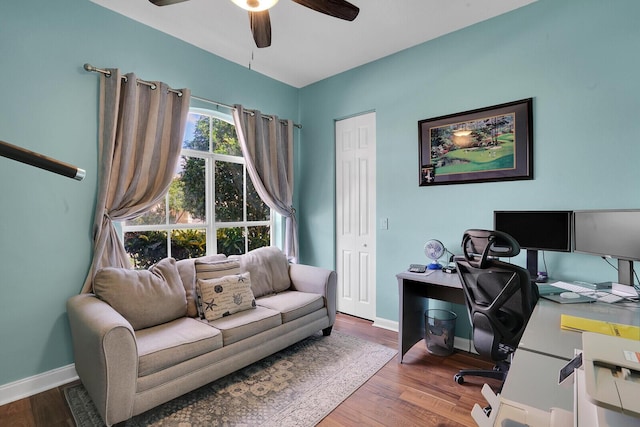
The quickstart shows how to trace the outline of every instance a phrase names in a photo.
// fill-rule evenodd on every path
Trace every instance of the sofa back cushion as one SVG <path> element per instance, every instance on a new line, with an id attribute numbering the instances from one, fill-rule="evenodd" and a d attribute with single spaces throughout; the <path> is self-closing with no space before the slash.
<path id="1" fill-rule="evenodd" d="M 291 284 L 289 273 L 289 264 L 287 259 L 283 252 L 277 247 L 272 246 L 268 247 L 264 247 L 253 250 L 243 255 L 236 257 L 240 262 L 240 268 L 241 272 L 249 272 L 251 277 L 252 289 L 254 295 L 257 299 L 262 296 L 285 291 L 290 288 Z"/>
<path id="2" fill-rule="evenodd" d="M 192 317 L 197 317 L 199 312 L 197 305 L 196 286 L 196 279 L 195 262 L 196 258 L 190 258 L 177 261 L 176 264 L 185 289 L 187 302 L 187 316 Z M 214 255 L 204 256 L 197 259 L 201 262 L 211 262 L 226 260 L 226 255 L 222 254 L 216 254 Z"/>
<path id="3" fill-rule="evenodd" d="M 96 296 L 109 304 L 128 321 L 135 330 L 141 329 L 165 323 L 186 315 L 187 310 L 186 293 L 176 265 L 176 261 L 172 258 L 165 258 L 147 270 L 138 270 L 110 267 L 99 269 L 95 276 L 93 286 Z"/>

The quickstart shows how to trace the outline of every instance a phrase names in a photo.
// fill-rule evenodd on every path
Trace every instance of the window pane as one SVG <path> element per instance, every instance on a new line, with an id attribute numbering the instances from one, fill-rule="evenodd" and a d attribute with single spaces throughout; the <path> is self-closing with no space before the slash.
<path id="1" fill-rule="evenodd" d="M 244 227 L 231 227 L 229 228 L 221 228 L 217 229 L 217 253 L 229 255 L 240 255 L 245 253 L 245 242 Z"/>
<path id="2" fill-rule="evenodd" d="M 243 164 L 218 161 L 215 164 L 215 212 L 216 222 L 235 222 L 243 220 Z"/>
<path id="3" fill-rule="evenodd" d="M 252 227 L 248 227 L 248 249 L 251 250 L 262 247 L 270 245 L 270 226 L 254 226 Z"/>
<path id="4" fill-rule="evenodd" d="M 169 224 L 188 223 L 190 216 L 188 212 L 184 210 L 184 182 L 180 176 L 175 176 L 172 181 L 168 190 L 169 210 Z M 182 158 L 180 162 L 182 163 Z"/>
<path id="5" fill-rule="evenodd" d="M 201 158 L 182 156 L 180 162 L 181 170 L 179 174 L 179 179 L 180 183 L 176 185 L 175 193 L 174 206 L 176 210 L 174 218 L 175 223 L 200 223 L 204 221 L 206 217 L 205 200 L 206 202 L 205 193 L 206 187 L 205 174 L 206 160 Z"/>
<path id="6" fill-rule="evenodd" d="M 124 238 L 124 246 L 131 259 L 132 266 L 137 269 L 145 269 L 149 267 L 167 256 L 167 233 L 164 231 L 145 231 L 141 232 L 126 232 Z"/>
<path id="7" fill-rule="evenodd" d="M 256 191 L 251 179 L 247 179 L 247 221 L 268 221 L 270 218 L 270 210 L 268 206 L 263 202 Z"/>
<path id="8" fill-rule="evenodd" d="M 189 113 L 182 147 L 188 149 L 209 152 L 210 134 L 210 117 L 196 113 Z"/>
<path id="9" fill-rule="evenodd" d="M 218 118 L 217 113 L 194 109 L 189 114 L 182 145 L 183 151 L 165 199 L 137 219 L 124 222 L 125 247 L 135 268 L 146 268 L 169 255 L 177 259 L 202 256 L 207 254 L 207 234 L 211 239 L 211 233 L 216 232 L 217 247 L 208 247 L 209 253 L 242 254 L 249 248 L 253 249 L 270 244 L 270 226 L 254 226 L 247 228 L 247 221 L 258 221 L 262 224 L 270 222 L 270 210 L 259 198 L 252 183 L 246 177 L 246 168 L 242 160 L 242 152 L 233 123 L 228 122 L 231 118 Z M 224 222 L 228 227 L 216 229 Z M 139 231 L 152 227 L 153 231 Z M 211 182 L 215 184 L 213 189 L 208 186 Z M 136 232 L 130 231 L 132 226 L 136 227 Z M 207 211 L 211 218 L 206 219 Z"/>
<path id="10" fill-rule="evenodd" d="M 202 229 L 182 229 L 180 230 L 173 230 L 171 236 L 171 255 L 174 259 L 178 260 L 190 258 L 194 258 L 206 255 L 206 230 Z"/>
<path id="11" fill-rule="evenodd" d="M 166 224 L 166 197 L 161 202 L 142 215 L 132 220 L 125 221 L 125 226 L 150 225 L 159 225 Z"/>
<path id="12" fill-rule="evenodd" d="M 242 156 L 241 150 L 236 133 L 235 126 L 225 121 L 214 118 L 212 118 L 212 130 L 213 152 L 219 154 L 223 154 L 235 156 Z"/>

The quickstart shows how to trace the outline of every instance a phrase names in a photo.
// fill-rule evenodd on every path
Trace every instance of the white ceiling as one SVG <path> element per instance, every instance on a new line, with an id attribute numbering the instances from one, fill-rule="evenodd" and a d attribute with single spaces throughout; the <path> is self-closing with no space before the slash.
<path id="1" fill-rule="evenodd" d="M 270 11 L 272 30 L 272 46 L 261 49 L 256 48 L 250 31 L 248 14 L 229 0 L 192 0 L 160 8 L 145 0 L 90 0 L 95 3 L 178 38 L 221 57 L 298 88 L 457 30 L 529 4 L 536 0 L 348 0 L 360 8 L 359 16 L 351 23 L 315 12 L 288 0 L 280 0 Z"/>

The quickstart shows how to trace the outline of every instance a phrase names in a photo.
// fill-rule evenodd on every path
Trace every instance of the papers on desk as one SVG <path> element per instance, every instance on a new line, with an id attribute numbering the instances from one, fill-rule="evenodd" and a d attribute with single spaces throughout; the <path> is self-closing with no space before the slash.
<path id="1" fill-rule="evenodd" d="M 636 326 L 628 325 L 585 318 L 561 314 L 561 329 L 570 330 L 581 332 L 586 331 L 630 339 L 640 340 L 640 327 Z"/>

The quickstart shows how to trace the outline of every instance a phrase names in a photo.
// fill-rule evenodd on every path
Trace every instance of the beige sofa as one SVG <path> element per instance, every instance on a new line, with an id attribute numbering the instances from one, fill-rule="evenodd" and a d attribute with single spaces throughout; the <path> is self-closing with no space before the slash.
<path id="1" fill-rule="evenodd" d="M 301 264 L 289 264 L 279 248 L 261 248 L 239 257 L 227 258 L 223 255 L 178 261 L 166 258 L 148 270 L 103 269 L 98 272 L 94 281 L 94 294 L 81 294 L 68 299 L 67 308 L 73 341 L 76 371 L 107 426 L 121 422 L 259 360 L 321 330 L 329 336 L 336 314 L 336 272 Z M 241 286 L 248 281 L 252 292 L 234 288 L 231 305 L 245 308 L 220 309 L 222 298 L 217 298 L 231 286 Z"/>

